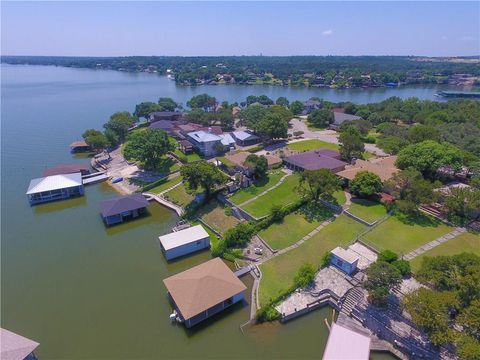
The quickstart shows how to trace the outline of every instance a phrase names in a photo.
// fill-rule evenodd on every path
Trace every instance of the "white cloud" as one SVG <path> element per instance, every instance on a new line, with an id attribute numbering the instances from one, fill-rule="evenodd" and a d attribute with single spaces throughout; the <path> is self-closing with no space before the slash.
<path id="1" fill-rule="evenodd" d="M 322 33 L 323 36 L 329 36 L 333 34 L 333 30 L 331 29 L 327 29 L 329 30 L 324 30 Z"/>

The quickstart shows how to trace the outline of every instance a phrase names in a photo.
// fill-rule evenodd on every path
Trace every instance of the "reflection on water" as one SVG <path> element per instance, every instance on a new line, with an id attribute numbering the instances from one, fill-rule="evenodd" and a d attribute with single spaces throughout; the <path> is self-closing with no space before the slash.
<path id="1" fill-rule="evenodd" d="M 85 206 L 87 205 L 87 200 L 86 196 L 80 196 L 73 198 L 53 201 L 47 203 L 39 204 L 32 206 L 32 210 L 36 216 L 37 215 L 47 214 L 64 210 L 69 208 Z"/>

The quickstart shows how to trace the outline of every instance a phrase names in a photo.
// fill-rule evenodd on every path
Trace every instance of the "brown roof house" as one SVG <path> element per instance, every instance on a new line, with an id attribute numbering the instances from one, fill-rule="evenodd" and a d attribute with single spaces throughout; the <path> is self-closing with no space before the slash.
<path id="1" fill-rule="evenodd" d="M 368 171 L 373 173 L 379 176 L 382 182 L 389 180 L 399 169 L 395 166 L 396 156 L 390 156 L 376 159 L 370 161 L 362 160 L 356 160 L 355 164 L 346 166 L 345 170 L 339 172 L 336 174 L 348 180 L 352 180 L 356 176 L 358 172 L 363 171 Z"/>
<path id="2" fill-rule="evenodd" d="M 297 171 L 312 170 L 328 169 L 335 173 L 344 170 L 347 163 L 339 160 L 340 154 L 339 152 L 327 149 L 319 149 L 292 155 L 284 159 L 287 168 Z"/>
<path id="3" fill-rule="evenodd" d="M 246 287 L 219 257 L 213 259 L 165 279 L 163 281 L 173 302 L 177 317 L 181 321 L 189 328 L 208 318 L 230 306 L 238 302 L 243 301 Z"/>
<path id="4" fill-rule="evenodd" d="M 231 162 L 236 165 L 237 169 L 242 171 L 247 169 L 246 165 L 245 167 L 245 162 L 248 156 L 251 155 L 250 153 L 241 151 L 234 154 L 229 154 L 225 155 L 225 158 Z M 264 156 L 267 160 L 269 170 L 273 167 L 282 163 L 282 159 L 278 156 L 272 155 L 268 154 L 270 155 L 261 155 Z"/>

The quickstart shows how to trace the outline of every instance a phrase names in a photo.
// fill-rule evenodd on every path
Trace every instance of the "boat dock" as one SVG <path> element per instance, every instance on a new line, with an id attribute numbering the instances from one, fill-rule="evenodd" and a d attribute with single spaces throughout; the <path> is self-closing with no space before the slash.
<path id="1" fill-rule="evenodd" d="M 440 91 L 437 95 L 442 97 L 446 97 L 469 98 L 480 98 L 480 91 L 476 92 L 472 91 Z"/>
<path id="2" fill-rule="evenodd" d="M 247 274 L 252 270 L 252 266 L 245 266 L 235 271 L 235 276 L 240 277 L 241 277 Z"/>

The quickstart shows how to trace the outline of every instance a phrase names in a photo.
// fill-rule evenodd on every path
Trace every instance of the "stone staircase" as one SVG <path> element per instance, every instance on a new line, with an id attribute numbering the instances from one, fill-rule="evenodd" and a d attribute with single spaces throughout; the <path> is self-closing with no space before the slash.
<path id="1" fill-rule="evenodd" d="M 357 305 L 363 302 L 364 296 L 365 296 L 363 290 L 359 287 L 353 287 L 347 292 L 341 300 L 341 311 L 344 315 L 349 316 L 360 317 L 360 312 L 355 311 Z"/>

